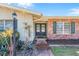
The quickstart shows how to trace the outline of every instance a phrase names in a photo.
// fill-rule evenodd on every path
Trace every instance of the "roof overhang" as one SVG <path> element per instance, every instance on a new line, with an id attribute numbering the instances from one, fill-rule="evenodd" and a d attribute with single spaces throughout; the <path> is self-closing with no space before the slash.
<path id="1" fill-rule="evenodd" d="M 48 19 L 79 19 L 79 16 L 47 16 Z"/>
<path id="2" fill-rule="evenodd" d="M 33 15 L 35 17 L 40 18 L 42 15 L 42 13 L 37 12 L 25 9 L 21 8 L 14 7 L 4 3 L 0 3 L 0 6 L 3 7 L 16 11 L 24 12 L 25 13 Z"/>

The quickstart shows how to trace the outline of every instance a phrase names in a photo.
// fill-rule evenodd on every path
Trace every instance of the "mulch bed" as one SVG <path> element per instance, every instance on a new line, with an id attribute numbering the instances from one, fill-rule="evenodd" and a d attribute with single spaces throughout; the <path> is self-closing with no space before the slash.
<path id="1" fill-rule="evenodd" d="M 67 39 L 62 39 L 58 40 L 60 39 L 56 40 L 58 39 L 54 40 L 50 40 L 48 39 L 46 40 L 48 44 L 68 44 L 73 45 L 71 44 L 78 45 L 79 45 L 79 39 L 70 39 L 68 40 L 69 39 L 65 40 Z"/>

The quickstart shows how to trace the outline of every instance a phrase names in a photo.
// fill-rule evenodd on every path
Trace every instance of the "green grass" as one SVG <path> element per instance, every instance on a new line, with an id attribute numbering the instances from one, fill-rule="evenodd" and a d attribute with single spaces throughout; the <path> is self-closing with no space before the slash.
<path id="1" fill-rule="evenodd" d="M 51 48 L 54 55 L 57 56 L 79 56 L 79 53 L 76 52 L 79 51 L 79 46 L 75 47 L 75 46 L 70 47 L 68 46 L 61 46 L 63 47 L 59 46 L 61 47 L 53 47 Z"/>

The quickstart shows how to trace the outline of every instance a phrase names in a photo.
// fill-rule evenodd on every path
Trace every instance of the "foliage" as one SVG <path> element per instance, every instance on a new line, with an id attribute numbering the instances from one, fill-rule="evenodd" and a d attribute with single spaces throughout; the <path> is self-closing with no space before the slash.
<path id="1" fill-rule="evenodd" d="M 0 33 L 0 47 L 1 55 L 7 55 L 8 53 L 8 49 L 10 45 L 10 40 L 12 40 L 13 31 L 10 29 L 6 29 L 5 31 L 1 32 Z M 16 43 L 18 41 L 19 37 L 20 37 L 19 32 L 16 32 L 16 40 L 17 38 Z"/>
<path id="2" fill-rule="evenodd" d="M 7 55 L 8 51 L 8 47 L 7 47 L 9 44 L 9 40 L 5 32 L 1 32 L 3 33 L 0 33 L 0 45 L 1 55 Z"/>
<path id="3" fill-rule="evenodd" d="M 18 40 L 17 43 L 18 43 L 16 47 L 17 50 L 22 50 L 24 43 L 24 41 Z"/>
<path id="4" fill-rule="evenodd" d="M 18 32 L 16 32 L 16 39 L 18 40 L 20 36 L 20 33 Z"/>

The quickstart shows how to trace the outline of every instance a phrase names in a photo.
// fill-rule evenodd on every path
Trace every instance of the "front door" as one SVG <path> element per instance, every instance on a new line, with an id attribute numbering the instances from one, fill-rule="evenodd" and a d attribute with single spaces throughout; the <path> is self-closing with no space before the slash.
<path id="1" fill-rule="evenodd" d="M 46 37 L 46 23 L 36 23 L 35 26 L 35 33 L 36 37 L 42 37 L 40 38 L 45 37 Z"/>

